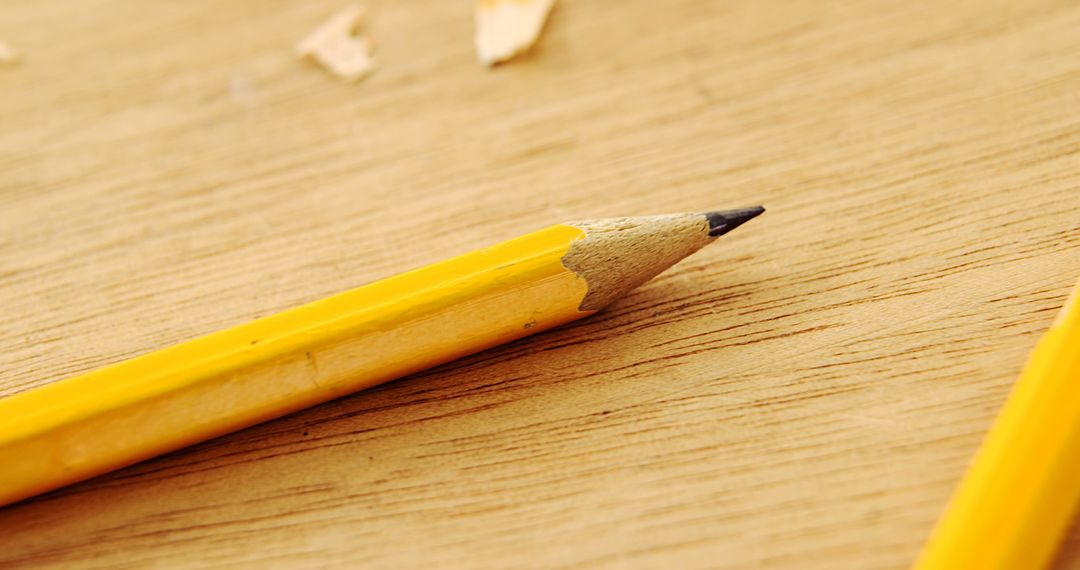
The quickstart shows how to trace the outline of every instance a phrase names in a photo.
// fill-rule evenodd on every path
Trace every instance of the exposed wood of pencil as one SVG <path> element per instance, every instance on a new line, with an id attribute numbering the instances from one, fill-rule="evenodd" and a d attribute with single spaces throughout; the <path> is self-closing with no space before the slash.
<path id="1" fill-rule="evenodd" d="M 1080 7 L 1069 1 L 888 0 L 560 1 L 533 50 L 491 71 L 477 66 L 467 2 L 370 0 L 366 31 L 379 40 L 380 69 L 356 86 L 292 59 L 290 48 L 346 1 L 9 0 L 0 11 L 0 38 L 26 55 L 21 65 L 0 68 L 0 394 L 12 394 L 451 257 L 558 220 L 764 202 L 770 211 L 588 319 L 0 509 L 0 567 L 102 568 L 167 567 L 509 568 L 526 559 L 542 568 L 889 569 L 910 567 L 1037 342 L 1080 274 L 1080 129 L 1076 115 L 1080 93 Z M 1076 569 L 1080 531 L 1072 530 L 1059 565 Z"/>
<path id="2" fill-rule="evenodd" d="M 735 211 L 598 220 L 559 225 L 268 317 L 0 400 L 0 505 L 14 501 L 276 417 L 592 314 L 714 239 L 762 212 L 760 208 Z"/>

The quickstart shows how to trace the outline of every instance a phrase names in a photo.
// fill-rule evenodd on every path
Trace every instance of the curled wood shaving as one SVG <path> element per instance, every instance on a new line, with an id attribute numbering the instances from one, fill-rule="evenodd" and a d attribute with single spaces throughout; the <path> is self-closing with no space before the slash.
<path id="1" fill-rule="evenodd" d="M 477 0 L 474 11 L 476 26 L 475 43 L 480 62 L 489 66 L 510 59 L 533 45 L 538 38 L 555 0 Z"/>
<path id="2" fill-rule="evenodd" d="M 366 35 L 356 35 L 364 14 L 363 8 L 357 5 L 350 5 L 322 24 L 297 45 L 297 52 L 302 57 L 312 59 L 336 76 L 347 81 L 356 81 L 368 75 L 374 68 L 373 50 L 374 41 Z"/>

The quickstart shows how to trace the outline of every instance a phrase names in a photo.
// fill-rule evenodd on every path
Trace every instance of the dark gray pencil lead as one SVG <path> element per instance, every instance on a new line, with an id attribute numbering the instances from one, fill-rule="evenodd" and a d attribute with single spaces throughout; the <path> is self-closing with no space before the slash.
<path id="1" fill-rule="evenodd" d="M 704 213 L 709 223 L 709 235 L 715 237 L 723 235 L 734 229 L 764 212 L 766 210 L 761 206 L 722 211 L 715 211 Z"/>

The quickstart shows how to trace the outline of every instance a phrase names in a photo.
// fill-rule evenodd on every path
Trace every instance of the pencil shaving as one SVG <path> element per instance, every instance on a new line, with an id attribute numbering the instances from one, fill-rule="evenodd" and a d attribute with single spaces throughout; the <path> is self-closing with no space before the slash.
<path id="1" fill-rule="evenodd" d="M 364 15 L 364 9 L 357 5 L 350 5 L 322 24 L 297 45 L 297 52 L 303 58 L 310 58 L 336 76 L 347 81 L 357 81 L 368 75 L 374 68 L 373 48 L 375 42 L 367 35 L 356 35 Z"/>
<path id="2" fill-rule="evenodd" d="M 5 43 L 0 40 L 0 65 L 9 65 L 17 63 L 21 61 L 22 57 L 21 53 L 17 52 Z"/>
<path id="3" fill-rule="evenodd" d="M 556 0 L 478 0 L 475 6 L 476 35 L 475 40 L 478 58 L 484 64 L 490 66 L 510 59 L 529 48 L 537 41 L 546 20 Z"/>

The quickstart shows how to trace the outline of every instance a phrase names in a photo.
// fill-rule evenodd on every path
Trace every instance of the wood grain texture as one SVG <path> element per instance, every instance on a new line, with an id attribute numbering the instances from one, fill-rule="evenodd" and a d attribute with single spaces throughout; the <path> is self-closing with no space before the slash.
<path id="1" fill-rule="evenodd" d="M 564 220 L 765 204 L 770 212 L 681 264 L 594 318 L 0 510 L 0 566 L 109 567 L 439 567 L 902 568 L 911 562 L 1042 330 L 1047 327 L 1080 271 L 1080 7 L 1074 1 L 675 1 L 564 1 L 557 6 L 536 49 L 510 65 L 487 71 L 474 62 L 470 3 L 370 1 L 366 29 L 378 42 L 378 70 L 359 85 L 342 84 L 291 55 L 294 43 L 341 6 L 329 0 L 149 3 L 127 0 L 72 2 L 12 0 L 2 6 L 0 38 L 26 53 L 25 62 L 0 70 L 0 393 L 11 394 Z M 1080 569 L 1080 531 L 1074 531 L 1058 565 Z"/>

